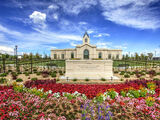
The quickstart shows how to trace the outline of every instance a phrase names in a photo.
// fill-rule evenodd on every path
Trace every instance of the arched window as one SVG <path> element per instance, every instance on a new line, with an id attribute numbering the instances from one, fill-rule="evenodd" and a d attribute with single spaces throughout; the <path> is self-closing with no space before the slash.
<path id="1" fill-rule="evenodd" d="M 71 54 L 71 58 L 74 58 L 74 53 L 72 52 Z"/>
<path id="2" fill-rule="evenodd" d="M 57 54 L 54 54 L 54 59 L 57 59 Z"/>
<path id="3" fill-rule="evenodd" d="M 64 54 L 61 54 L 61 59 L 64 59 Z"/>
<path id="4" fill-rule="evenodd" d="M 86 37 L 85 40 L 86 44 L 88 40 Z"/>
<path id="5" fill-rule="evenodd" d="M 116 57 L 117 61 L 119 58 L 119 54 L 117 54 Z"/>
<path id="6" fill-rule="evenodd" d="M 100 60 L 102 57 L 102 53 L 100 51 L 98 57 Z"/>
<path id="7" fill-rule="evenodd" d="M 89 59 L 89 52 L 86 48 L 84 51 L 84 59 Z"/>
<path id="8" fill-rule="evenodd" d="M 112 58 L 111 54 L 108 54 L 108 59 L 111 59 Z"/>

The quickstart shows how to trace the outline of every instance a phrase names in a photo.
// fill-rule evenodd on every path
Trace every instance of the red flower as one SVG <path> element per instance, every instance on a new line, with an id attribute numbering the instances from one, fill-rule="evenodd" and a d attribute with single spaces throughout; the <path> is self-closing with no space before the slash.
<path id="1" fill-rule="evenodd" d="M 120 100 L 120 104 L 121 106 L 125 105 L 125 103 L 121 101 Z"/>

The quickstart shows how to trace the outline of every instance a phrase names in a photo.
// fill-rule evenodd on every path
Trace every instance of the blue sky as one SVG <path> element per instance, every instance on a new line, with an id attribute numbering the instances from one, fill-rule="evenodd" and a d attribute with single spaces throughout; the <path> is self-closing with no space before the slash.
<path id="1" fill-rule="evenodd" d="M 74 48 L 76 44 L 81 44 L 83 35 L 87 30 L 91 38 L 90 42 L 100 48 L 118 49 L 122 49 L 124 54 L 128 53 L 133 54 L 136 52 L 141 53 L 145 53 L 152 52 L 160 57 L 160 0 L 0 0 L 0 52 L 8 53 L 13 54 L 14 45 L 18 45 L 18 50 L 19 54 L 33 52 L 31 53 L 50 54 L 50 49 Z"/>

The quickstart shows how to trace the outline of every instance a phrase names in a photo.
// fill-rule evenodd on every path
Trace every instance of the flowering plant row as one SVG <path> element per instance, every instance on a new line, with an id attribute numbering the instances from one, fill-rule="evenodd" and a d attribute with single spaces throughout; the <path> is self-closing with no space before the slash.
<path id="1" fill-rule="evenodd" d="M 125 91 L 129 90 L 129 88 L 133 88 L 134 90 L 133 92 L 133 90 L 128 93 L 133 93 L 131 94 L 135 96 L 133 97 L 145 96 L 145 89 L 142 94 L 142 90 L 139 96 L 137 90 L 139 90 L 141 86 L 146 87 L 148 87 L 146 82 L 146 85 L 145 85 L 133 82 L 129 83 L 121 84 L 114 84 L 110 85 L 108 84 L 104 85 L 100 84 L 96 85 L 95 84 L 91 85 L 72 84 L 59 84 L 55 83 L 43 84 L 34 84 L 29 86 L 25 84 L 26 87 L 33 88 L 41 89 L 42 87 L 44 90 L 45 91 L 52 90 L 53 93 L 57 93 L 58 92 L 62 95 L 63 92 L 74 93 L 75 91 L 79 91 L 77 92 L 82 93 L 86 95 L 89 99 L 93 99 L 98 93 L 103 93 L 107 90 L 112 89 L 110 88 L 114 88 L 115 91 L 120 94 L 125 87 Z M 159 86 L 155 88 L 154 87 L 154 91 L 149 91 L 152 92 L 156 91 L 157 96 L 158 95 L 160 94 L 160 90 Z M 153 83 L 155 83 L 154 81 Z"/>

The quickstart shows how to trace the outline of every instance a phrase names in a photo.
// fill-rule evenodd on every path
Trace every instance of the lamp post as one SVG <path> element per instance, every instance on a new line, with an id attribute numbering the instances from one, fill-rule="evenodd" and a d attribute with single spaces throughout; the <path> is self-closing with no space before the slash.
<path id="1" fill-rule="evenodd" d="M 18 46 L 16 45 L 15 44 L 15 49 L 16 61 L 16 71 L 18 66 L 17 65 L 17 60 L 18 62 L 17 57 L 17 50 Z"/>

